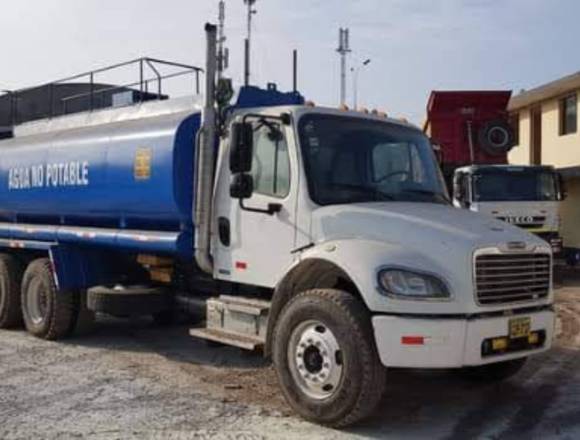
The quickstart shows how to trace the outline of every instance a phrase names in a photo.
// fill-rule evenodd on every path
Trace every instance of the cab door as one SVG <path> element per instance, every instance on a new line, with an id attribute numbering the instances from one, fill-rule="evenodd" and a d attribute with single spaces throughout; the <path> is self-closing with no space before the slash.
<path id="1" fill-rule="evenodd" d="M 214 265 L 214 276 L 220 279 L 266 287 L 274 287 L 292 263 L 295 257 L 292 252 L 295 243 L 297 192 L 299 178 L 294 138 L 292 130 L 280 120 L 255 118 L 249 119 L 253 128 L 253 147 L 251 175 L 253 179 L 254 190 L 250 198 L 241 201 L 231 197 L 229 192 L 232 175 L 229 164 L 229 145 L 223 145 L 215 196 L 213 245 Z M 267 211 L 268 207 L 273 207 L 278 212 L 270 213 L 257 211 Z"/>

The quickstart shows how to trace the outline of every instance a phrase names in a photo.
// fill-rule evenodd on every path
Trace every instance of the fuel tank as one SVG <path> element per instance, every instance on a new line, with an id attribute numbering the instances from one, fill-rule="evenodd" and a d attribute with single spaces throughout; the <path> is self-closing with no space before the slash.
<path id="1" fill-rule="evenodd" d="M 29 134 L 0 142 L 0 221 L 21 224 L 65 225 L 152 231 L 183 231 L 192 229 L 192 214 L 195 138 L 200 125 L 201 116 L 200 111 L 191 110 L 118 121 L 110 120 L 103 124 L 81 124 L 69 128 Z"/>

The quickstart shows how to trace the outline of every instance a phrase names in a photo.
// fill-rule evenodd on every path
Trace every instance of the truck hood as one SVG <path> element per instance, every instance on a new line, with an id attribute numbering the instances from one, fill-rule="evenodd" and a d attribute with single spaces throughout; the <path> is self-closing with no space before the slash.
<path id="1" fill-rule="evenodd" d="M 492 217 L 440 204 L 407 202 L 387 202 L 328 206 L 319 208 L 313 212 L 312 230 L 313 242 L 357 238 L 383 242 L 404 247 L 408 249 L 413 248 L 423 252 L 458 252 L 464 254 L 477 248 L 502 245 L 512 241 L 522 241 L 529 244 L 546 245 L 543 241 L 518 228 L 497 220 Z"/>

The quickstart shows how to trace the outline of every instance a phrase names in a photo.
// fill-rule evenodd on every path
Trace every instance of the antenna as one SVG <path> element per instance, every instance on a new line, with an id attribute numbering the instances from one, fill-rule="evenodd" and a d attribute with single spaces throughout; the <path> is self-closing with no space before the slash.
<path id="1" fill-rule="evenodd" d="M 224 45 L 226 40 L 225 31 L 225 0 L 219 0 L 218 27 L 217 45 L 218 67 L 218 78 L 221 78 L 223 76 L 223 72 L 229 67 L 229 53 L 228 49 Z"/>
<path id="2" fill-rule="evenodd" d="M 244 0 L 244 2 L 247 6 L 247 36 L 245 40 L 245 53 L 244 80 L 244 84 L 247 86 L 250 82 L 250 58 L 251 42 L 252 20 L 252 16 L 258 12 L 253 7 L 257 0 Z"/>
<path id="3" fill-rule="evenodd" d="M 349 28 L 339 28 L 339 45 L 337 51 L 340 55 L 341 59 L 341 72 L 340 95 L 340 105 L 346 105 L 346 59 L 347 55 L 351 52 L 349 40 Z"/>

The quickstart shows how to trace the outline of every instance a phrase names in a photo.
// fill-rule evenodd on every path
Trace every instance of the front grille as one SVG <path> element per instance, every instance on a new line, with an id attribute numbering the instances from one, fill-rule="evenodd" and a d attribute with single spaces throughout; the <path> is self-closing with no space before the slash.
<path id="1" fill-rule="evenodd" d="M 541 228 L 545 225 L 546 217 L 542 216 L 526 217 L 528 216 L 517 216 L 511 217 L 499 216 L 498 219 L 524 229 L 536 229 Z"/>
<path id="2" fill-rule="evenodd" d="M 476 296 L 480 305 L 493 305 L 507 303 L 532 301 L 547 297 L 550 289 L 551 259 L 550 254 L 485 254 L 476 256 L 475 268 Z"/>

